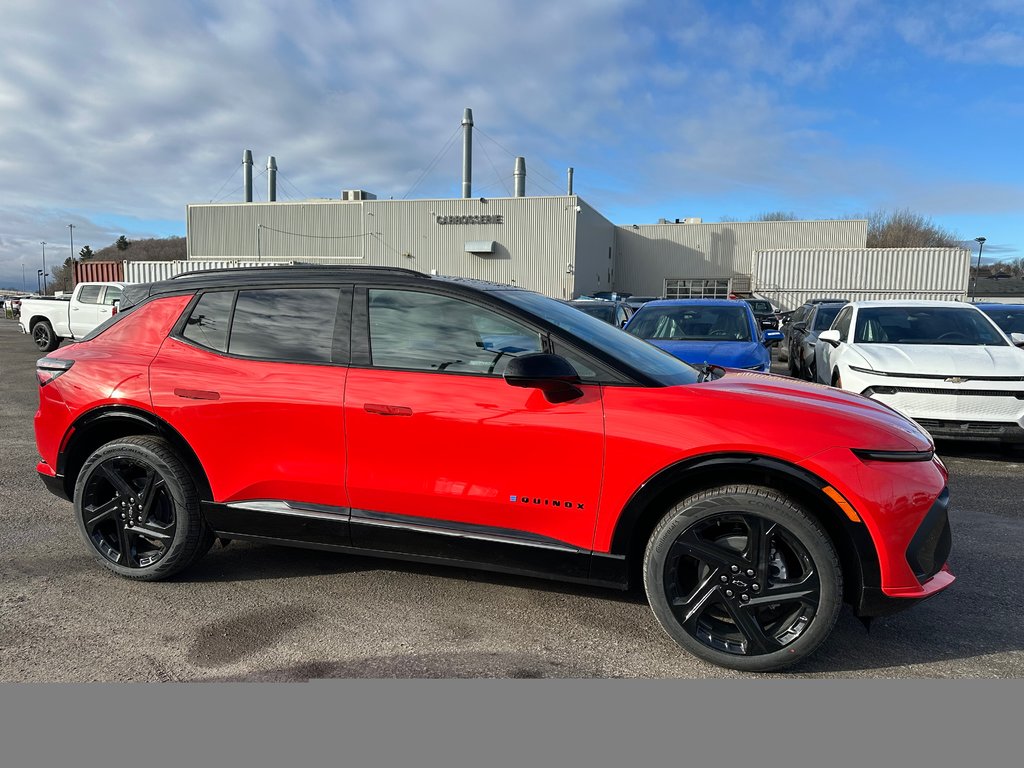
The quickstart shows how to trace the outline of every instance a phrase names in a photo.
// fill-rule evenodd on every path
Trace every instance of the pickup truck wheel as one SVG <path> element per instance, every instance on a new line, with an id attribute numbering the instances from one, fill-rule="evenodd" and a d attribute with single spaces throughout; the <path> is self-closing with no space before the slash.
<path id="1" fill-rule="evenodd" d="M 652 609 L 666 633 L 684 649 L 717 665 L 747 671 L 770 671 L 791 665 L 811 654 L 830 633 L 842 603 L 842 576 L 836 551 L 816 520 L 785 495 L 771 488 L 747 485 L 733 485 L 711 488 L 686 498 L 670 510 L 651 535 L 644 557 L 644 584 Z"/>
<path id="2" fill-rule="evenodd" d="M 149 581 L 164 579 L 190 566 L 210 549 L 215 537 L 201 515 L 197 490 L 188 470 L 164 440 L 146 435 L 120 439 L 102 446 L 87 459 L 76 482 L 74 504 L 79 529 L 94 558 L 111 571 L 128 578 Z"/>
<path id="3" fill-rule="evenodd" d="M 58 347 L 60 343 L 60 338 L 56 336 L 49 321 L 45 320 L 41 320 L 32 325 L 31 334 L 34 342 L 39 349 L 44 352 L 48 352 L 52 351 Z"/>

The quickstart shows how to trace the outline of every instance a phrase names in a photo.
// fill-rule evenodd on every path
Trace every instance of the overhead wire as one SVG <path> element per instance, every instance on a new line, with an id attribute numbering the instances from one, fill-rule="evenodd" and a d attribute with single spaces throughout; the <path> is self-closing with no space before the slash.
<path id="1" fill-rule="evenodd" d="M 435 156 L 433 160 L 428 165 L 401 199 L 407 199 L 409 196 L 429 173 L 441 158 L 449 149 L 454 139 L 461 129 L 461 123 L 451 135 L 442 148 Z"/>

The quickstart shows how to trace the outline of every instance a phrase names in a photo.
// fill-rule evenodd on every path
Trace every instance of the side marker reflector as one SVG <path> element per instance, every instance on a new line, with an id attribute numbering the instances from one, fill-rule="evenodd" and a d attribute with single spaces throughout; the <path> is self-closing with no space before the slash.
<path id="1" fill-rule="evenodd" d="M 859 516 L 852 506 L 836 489 L 831 486 L 825 486 L 822 490 L 829 498 L 833 500 L 850 520 L 854 522 L 862 522 Z"/>

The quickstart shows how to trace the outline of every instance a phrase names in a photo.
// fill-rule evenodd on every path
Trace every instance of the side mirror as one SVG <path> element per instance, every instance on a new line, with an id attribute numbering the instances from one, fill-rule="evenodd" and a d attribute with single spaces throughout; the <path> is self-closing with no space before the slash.
<path id="1" fill-rule="evenodd" d="M 803 321 L 793 324 L 793 328 L 797 330 L 806 331 L 807 329 L 807 323 L 804 321 Z"/>
<path id="2" fill-rule="evenodd" d="M 830 329 L 821 332 L 818 337 L 818 340 L 826 343 L 833 347 L 837 347 L 842 340 L 840 331 L 834 329 Z"/>
<path id="3" fill-rule="evenodd" d="M 781 331 L 775 330 L 765 330 L 763 334 L 763 343 L 767 346 L 775 345 L 784 340 L 784 335 Z"/>
<path id="4" fill-rule="evenodd" d="M 1015 333 L 1010 334 L 1011 341 L 1015 346 L 1019 347 L 1024 348 L 1024 333 Z"/>
<path id="5" fill-rule="evenodd" d="M 558 355 L 542 353 L 534 353 L 516 357 L 509 361 L 504 374 L 504 379 L 510 386 L 540 389 L 550 403 L 567 402 L 581 397 L 584 392 L 577 386 L 580 382 L 579 376 L 569 361 Z"/>

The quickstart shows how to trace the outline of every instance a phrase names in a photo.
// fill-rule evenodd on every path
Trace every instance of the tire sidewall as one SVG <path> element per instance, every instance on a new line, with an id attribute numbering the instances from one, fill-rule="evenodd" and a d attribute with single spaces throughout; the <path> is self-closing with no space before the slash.
<path id="1" fill-rule="evenodd" d="M 662 627 L 670 637 L 686 650 L 719 666 L 746 671 L 770 671 L 795 664 L 814 651 L 831 632 L 842 603 L 842 580 L 835 551 L 824 532 L 801 510 L 786 506 L 781 497 L 757 495 L 747 492 L 724 492 L 714 495 L 698 494 L 677 505 L 656 529 L 648 544 L 643 563 L 644 582 L 649 602 Z M 757 515 L 782 526 L 795 536 L 811 557 L 820 581 L 820 602 L 811 624 L 799 638 L 778 652 L 756 656 L 745 656 L 718 651 L 693 638 L 676 619 L 666 595 L 664 574 L 665 560 L 673 542 L 690 526 L 715 515 L 732 512 Z"/>
<path id="2" fill-rule="evenodd" d="M 188 547 L 190 528 L 200 523 L 197 499 L 194 489 L 184 487 L 182 481 L 183 473 L 187 474 L 184 467 L 172 457 L 168 460 L 145 444 L 127 439 L 106 444 L 94 452 L 86 461 L 79 473 L 74 491 L 73 502 L 76 521 L 81 535 L 94 559 L 113 572 L 126 577 L 142 580 L 154 580 L 163 578 L 180 569 L 180 564 Z M 131 568 L 112 562 L 97 550 L 86 529 L 83 513 L 83 499 L 86 485 L 102 463 L 111 459 L 121 457 L 146 463 L 156 471 L 164 481 L 166 490 L 173 504 L 175 517 L 175 533 L 167 552 L 153 565 L 137 568 Z M 173 461 L 179 466 L 172 466 Z"/>

